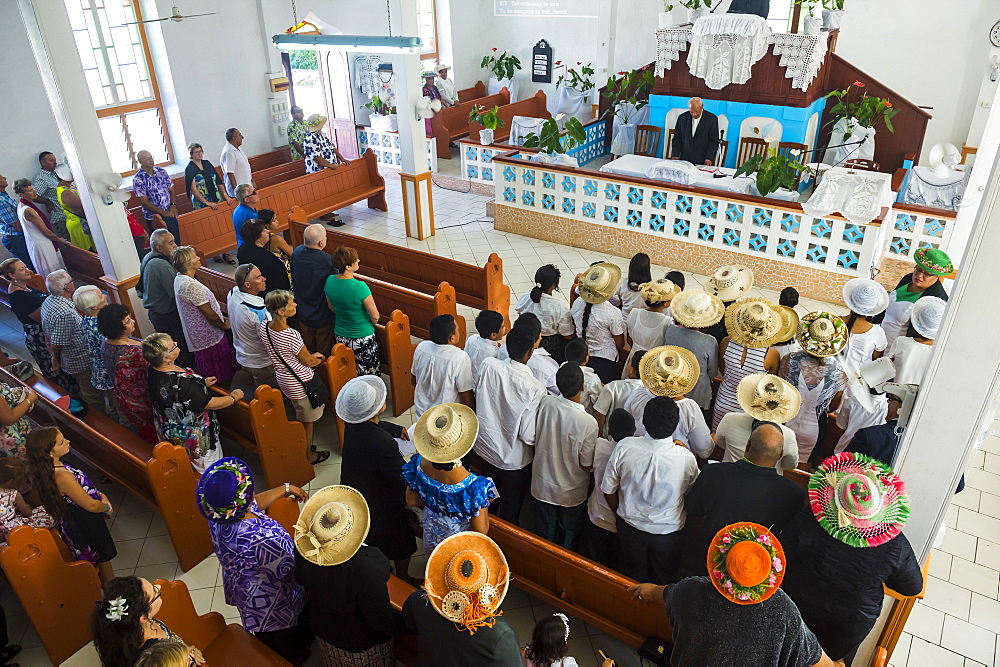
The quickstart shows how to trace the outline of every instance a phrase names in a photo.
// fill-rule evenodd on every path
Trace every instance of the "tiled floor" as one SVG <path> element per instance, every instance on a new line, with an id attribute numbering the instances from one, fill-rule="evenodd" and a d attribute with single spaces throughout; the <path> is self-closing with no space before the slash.
<path id="1" fill-rule="evenodd" d="M 897 667 L 993 665 L 1000 661 L 997 644 L 1000 617 L 1000 438 L 991 438 L 972 459 L 967 477 L 968 488 L 956 497 L 948 514 L 948 535 L 932 559 L 931 578 L 926 599 L 917 604 L 891 662 Z M 512 288 L 512 302 L 532 287 L 534 270 L 542 264 L 555 263 L 563 272 L 562 287 L 567 291 L 575 275 L 594 261 L 605 258 L 627 268 L 627 258 L 608 257 L 582 249 L 496 232 L 485 214 L 486 197 L 435 187 L 433 194 L 438 234 L 424 242 L 405 238 L 398 181 L 389 174 L 387 184 L 388 213 L 370 210 L 361 203 L 341 212 L 347 223 L 341 231 L 423 250 L 482 265 L 493 251 L 503 259 L 505 282 Z M 113 564 L 117 574 L 181 579 L 187 583 L 198 612 L 219 611 L 231 622 L 238 622 L 237 610 L 225 603 L 218 562 L 213 556 L 186 573 L 180 571 L 160 514 L 111 484 L 100 484 L 118 508 L 110 526 L 120 552 Z M 596 652 L 600 648 L 620 665 L 639 665 L 635 652 L 621 643 L 574 619 L 569 652 L 584 666 L 601 664 Z M 26 647 L 17 660 L 27 666 L 50 664 L 18 601 L 8 587 L 0 596 L 0 601 L 7 612 L 11 639 Z M 521 644 L 527 643 L 536 620 L 556 610 L 512 587 L 504 604 L 504 618 L 516 631 Z M 0 341 L 7 353 L 29 359 L 20 325 L 9 311 L 0 308 Z M 341 459 L 336 455 L 317 469 L 317 477 L 307 488 L 313 490 L 339 481 Z M 321 448 L 334 442 L 331 420 L 327 417 L 317 427 L 316 442 Z M 225 443 L 226 454 L 246 457 L 253 467 L 260 469 L 255 457 L 232 443 Z M 66 665 L 96 665 L 94 653 L 83 652 Z M 802 313 L 827 305 L 804 298 L 799 309 Z M 688 286 L 703 286 L 706 277 L 687 274 Z M 442 175 L 457 173 L 457 158 L 441 168 Z M 768 289 L 754 289 L 751 294 L 776 299 L 778 294 Z M 419 556 L 411 564 L 411 572 L 419 575 L 424 563 Z M 412 420 L 411 411 L 394 420 L 409 427 Z M 475 313 L 470 308 L 459 307 L 470 323 Z M 663 275 L 667 267 L 654 267 L 654 276 Z M 314 656 L 310 664 L 321 664 Z"/>

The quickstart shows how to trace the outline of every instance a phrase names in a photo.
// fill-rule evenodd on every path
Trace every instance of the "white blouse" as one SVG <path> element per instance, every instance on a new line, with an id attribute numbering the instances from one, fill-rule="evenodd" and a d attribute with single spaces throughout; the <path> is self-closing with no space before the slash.
<path id="1" fill-rule="evenodd" d="M 857 370 L 862 364 L 872 361 L 872 355 L 874 351 L 885 351 L 887 346 L 887 338 L 884 329 L 875 323 L 869 331 L 850 335 L 845 353 L 845 367 Z"/>
<path id="2" fill-rule="evenodd" d="M 575 331 L 572 317 L 565 301 L 561 298 L 543 293 L 539 303 L 535 303 L 530 299 L 530 291 L 520 298 L 515 306 L 515 310 L 519 315 L 530 312 L 534 314 L 539 318 L 542 327 L 541 336 L 548 336 L 556 334 L 565 335 L 572 335 Z"/>
<path id="3" fill-rule="evenodd" d="M 887 355 L 892 359 L 896 372 L 892 382 L 903 384 L 921 384 L 931 356 L 932 346 L 923 344 L 910 337 L 901 337 L 896 339 Z"/>
<path id="4" fill-rule="evenodd" d="M 589 356 L 618 361 L 618 350 L 613 336 L 624 334 L 625 324 L 622 312 L 606 301 L 592 307 L 588 323 L 586 339 L 589 349 Z M 583 322 L 585 309 L 588 304 L 580 297 L 573 304 L 571 311 L 577 335 L 583 336 Z"/>
<path id="5" fill-rule="evenodd" d="M 632 291 L 628 286 L 627 280 L 623 279 L 619 284 L 617 290 L 609 301 L 614 306 L 620 307 L 624 317 L 627 317 L 633 309 L 647 310 L 646 305 L 640 291 Z"/>

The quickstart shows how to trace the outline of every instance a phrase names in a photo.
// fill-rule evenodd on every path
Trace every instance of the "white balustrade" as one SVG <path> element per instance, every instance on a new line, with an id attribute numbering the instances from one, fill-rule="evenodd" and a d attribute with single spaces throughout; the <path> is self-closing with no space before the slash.
<path id="1" fill-rule="evenodd" d="M 401 155 L 398 132 L 382 132 L 374 130 L 369 126 L 358 130 L 358 140 L 361 152 L 371 149 L 375 155 L 381 167 L 401 169 Z M 428 157 L 428 168 L 431 173 L 438 173 L 438 166 L 436 148 L 433 139 L 428 138 L 426 142 Z"/>
<path id="2" fill-rule="evenodd" d="M 885 235 L 885 257 L 909 262 L 913 262 L 913 253 L 924 246 L 938 248 L 947 252 L 949 243 L 955 225 L 955 212 L 942 210 L 936 213 L 929 213 L 922 207 L 911 207 L 905 204 L 896 204 L 884 223 L 887 227 Z"/>

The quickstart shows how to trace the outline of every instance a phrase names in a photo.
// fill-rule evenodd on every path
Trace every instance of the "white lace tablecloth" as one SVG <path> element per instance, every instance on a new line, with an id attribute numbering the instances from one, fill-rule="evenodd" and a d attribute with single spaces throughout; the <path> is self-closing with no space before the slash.
<path id="1" fill-rule="evenodd" d="M 510 133 L 507 143 L 518 146 L 522 145 L 527 135 L 533 133 L 537 136 L 540 134 L 542 124 L 545 119 L 531 117 L 517 116 L 513 116 L 510 127 Z"/>
<path id="2" fill-rule="evenodd" d="M 691 39 L 691 29 L 661 29 L 656 31 L 657 45 L 654 75 L 661 78 L 665 70 L 671 69 L 672 62 L 680 60 L 680 51 L 687 50 L 687 44 Z"/>
<path id="3" fill-rule="evenodd" d="M 969 172 L 955 172 L 944 178 L 936 176 L 932 168 L 921 166 L 915 166 L 911 171 L 904 197 L 904 202 L 908 204 L 914 204 L 956 211 L 961 204 L 966 187 L 966 176 Z"/>
<path id="4" fill-rule="evenodd" d="M 883 206 L 890 205 L 892 200 L 891 175 L 886 173 L 866 171 L 856 171 L 841 167 L 835 167 L 826 171 L 822 179 L 816 189 L 807 201 L 802 203 L 803 211 L 809 215 L 819 218 L 838 213 L 855 224 L 866 224 L 878 217 Z"/>
<path id="5" fill-rule="evenodd" d="M 770 30 L 765 20 L 761 16 L 742 14 L 709 15 L 700 19 L 693 25 L 691 46 L 688 52 L 687 63 L 692 74 L 703 79 L 708 87 L 717 90 L 731 84 L 743 84 L 750 79 L 752 66 L 766 54 Z"/>

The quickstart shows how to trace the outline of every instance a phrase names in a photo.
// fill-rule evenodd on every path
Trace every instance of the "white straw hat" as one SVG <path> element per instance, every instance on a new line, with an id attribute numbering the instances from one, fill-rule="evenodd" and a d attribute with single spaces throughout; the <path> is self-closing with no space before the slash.
<path id="1" fill-rule="evenodd" d="M 581 277 L 578 288 L 580 297 L 587 303 L 598 304 L 607 301 L 616 291 L 621 279 L 621 270 L 617 265 L 607 262 L 600 262 L 588 268 Z"/>
<path id="2" fill-rule="evenodd" d="M 670 307 L 673 318 L 683 326 L 687 328 L 700 329 L 711 326 L 720 321 L 725 313 L 725 307 L 721 299 L 705 291 L 699 290 L 685 290 L 678 293 L 671 301 Z"/>
<path id="3" fill-rule="evenodd" d="M 826 357 L 838 354 L 848 344 L 849 332 L 845 322 L 838 315 L 823 311 L 815 311 L 803 316 L 800 320 L 799 329 L 796 338 L 802 349 L 809 354 L 816 357 Z"/>
<path id="4" fill-rule="evenodd" d="M 754 373 L 746 375 L 739 383 L 737 389 L 737 400 L 741 408 L 754 419 L 782 424 L 788 422 L 798 414 L 801 406 L 801 394 L 795 387 L 783 379 L 775 375 L 764 373 Z"/>
<path id="5" fill-rule="evenodd" d="M 350 379 L 340 391 L 337 397 L 335 405 L 336 413 L 344 422 L 354 424 L 365 422 L 380 413 L 386 401 L 387 390 L 384 382 L 379 376 L 365 375 Z"/>
<path id="6" fill-rule="evenodd" d="M 743 347 L 752 349 L 769 347 L 781 341 L 780 337 L 785 328 L 784 314 L 766 298 L 748 297 L 731 304 L 726 310 L 725 319 L 726 328 L 732 340 Z"/>
<path id="7" fill-rule="evenodd" d="M 926 296 L 918 299 L 910 311 L 910 321 L 917 333 L 922 337 L 932 339 L 936 337 L 941 324 L 947 303 L 938 297 Z"/>
<path id="8" fill-rule="evenodd" d="M 691 391 L 697 383 L 700 373 L 700 367 L 693 353 L 686 349 L 670 345 L 653 348 L 644 354 L 640 363 L 640 377 L 644 385 L 649 391 L 658 396 L 679 397 Z"/>
<path id="9" fill-rule="evenodd" d="M 889 303 L 889 295 L 885 288 L 874 280 L 862 278 L 855 278 L 846 282 L 843 288 L 843 298 L 846 305 L 854 312 L 860 315 L 868 317 L 874 316 L 886 310 Z"/>
<path id="10" fill-rule="evenodd" d="M 436 405 L 424 412 L 414 427 L 413 442 L 418 454 L 432 463 L 448 463 L 459 460 L 473 448 L 478 432 L 478 420 L 474 411 L 467 406 L 455 403 Z"/>
<path id="11" fill-rule="evenodd" d="M 644 301 L 656 303 L 670 302 L 681 290 L 673 282 L 668 279 L 663 278 L 640 285 L 640 294 Z"/>
<path id="12" fill-rule="evenodd" d="M 719 268 L 709 279 L 705 289 L 725 302 L 735 301 L 744 295 L 754 285 L 754 274 L 750 268 L 742 265 L 726 265 Z"/>
<path id="13" fill-rule="evenodd" d="M 294 528 L 294 540 L 296 548 L 305 559 L 317 565 L 330 566 L 342 564 L 351 558 L 359 550 L 368 534 L 370 526 L 369 508 L 362 494 L 352 487 L 341 485 L 332 485 L 319 490 L 305 503 Z"/>

